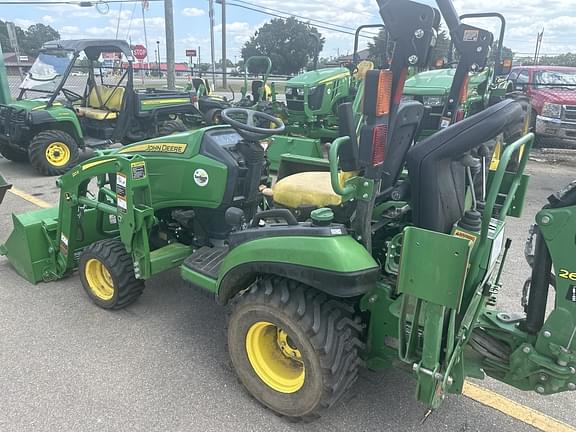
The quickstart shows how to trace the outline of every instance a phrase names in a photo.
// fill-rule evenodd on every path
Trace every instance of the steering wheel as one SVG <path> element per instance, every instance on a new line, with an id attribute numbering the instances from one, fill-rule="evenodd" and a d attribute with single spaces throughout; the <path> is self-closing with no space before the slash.
<path id="1" fill-rule="evenodd" d="M 259 141 L 273 135 L 284 132 L 285 127 L 284 123 L 278 118 L 266 113 L 244 108 L 226 108 L 221 113 L 221 120 L 226 123 L 236 130 L 246 141 Z M 257 126 L 256 120 L 262 120 L 276 127 L 265 128 Z M 230 116 L 245 118 L 244 122 Z"/>
<path id="2" fill-rule="evenodd" d="M 72 103 L 82 99 L 84 97 L 75 92 L 65 88 L 62 88 L 61 90 L 67 100 Z"/>

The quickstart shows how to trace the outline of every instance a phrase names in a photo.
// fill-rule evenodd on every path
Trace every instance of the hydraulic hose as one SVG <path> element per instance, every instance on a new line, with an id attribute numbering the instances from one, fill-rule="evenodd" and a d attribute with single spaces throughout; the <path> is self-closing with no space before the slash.
<path id="1" fill-rule="evenodd" d="M 527 318 L 526 316 L 525 330 L 531 334 L 535 334 L 540 331 L 544 323 L 550 283 L 550 274 L 552 265 L 552 261 L 542 233 L 538 231 L 536 241 L 534 262 L 530 287 L 529 298 L 526 308 Z"/>

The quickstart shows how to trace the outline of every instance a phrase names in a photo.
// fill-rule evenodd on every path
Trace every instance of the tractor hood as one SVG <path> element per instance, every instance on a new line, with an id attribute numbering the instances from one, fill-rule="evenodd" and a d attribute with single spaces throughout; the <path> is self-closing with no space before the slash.
<path id="1" fill-rule="evenodd" d="M 286 87 L 309 87 L 327 83 L 337 79 L 350 77 L 350 73 L 349 69 L 342 67 L 335 67 L 333 68 L 327 68 L 306 72 L 295 77 L 287 81 Z"/>
<path id="2" fill-rule="evenodd" d="M 533 96 L 536 96 L 544 102 L 548 102 L 552 103 L 568 105 L 576 105 L 576 88 L 570 88 L 560 87 L 556 88 L 552 87 L 545 87 L 543 88 L 536 88 L 532 90 Z"/>
<path id="3" fill-rule="evenodd" d="M 22 100 L 10 102 L 9 106 L 18 109 L 22 109 L 28 111 L 32 111 L 41 109 L 46 107 L 46 102 L 47 104 L 48 99 L 42 98 L 40 99 Z"/>
<path id="4" fill-rule="evenodd" d="M 413 76 L 406 81 L 404 89 L 404 94 L 409 95 L 445 95 L 449 93 L 456 70 L 457 69 L 438 69 L 436 70 L 424 71 Z M 476 88 L 481 83 L 487 79 L 489 73 L 487 68 L 483 71 L 476 74 L 470 74 L 469 86 L 469 90 Z"/>

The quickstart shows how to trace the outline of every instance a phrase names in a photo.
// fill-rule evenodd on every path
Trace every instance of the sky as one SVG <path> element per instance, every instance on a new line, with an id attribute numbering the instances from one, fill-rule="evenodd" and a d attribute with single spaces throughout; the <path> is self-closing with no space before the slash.
<path id="1" fill-rule="evenodd" d="M 458 13 L 485 12 L 501 12 L 507 19 L 505 44 L 517 53 L 528 55 L 533 52 L 537 33 L 544 28 L 544 34 L 541 50 L 541 54 L 552 54 L 572 51 L 576 53 L 576 0 L 453 0 Z M 102 14 L 95 7 L 84 8 L 74 5 L 0 5 L 0 19 L 14 22 L 24 28 L 38 22 L 50 25 L 59 31 L 63 39 L 82 38 L 115 38 L 131 40 L 132 44 L 145 43 L 141 4 L 127 4 L 110 3 L 108 13 Z M 245 3 L 227 0 L 227 57 L 233 61 L 240 59 L 242 45 L 263 24 L 273 17 L 237 7 L 232 3 L 267 7 L 340 26 L 340 30 L 353 33 L 352 29 L 362 24 L 381 23 L 376 0 L 241 0 Z M 185 49 L 200 49 L 201 62 L 210 62 L 210 28 L 207 0 L 173 0 L 174 4 L 176 60 L 185 61 Z M 165 59 L 164 3 L 151 1 L 149 9 L 145 11 L 148 46 L 151 61 L 154 61 L 153 53 L 156 41 L 160 42 L 161 58 Z M 327 40 L 321 57 L 331 57 L 352 53 L 354 36 L 320 28 L 319 30 Z M 215 3 L 215 55 L 217 60 L 221 58 L 221 6 Z M 497 32 L 495 21 L 485 20 L 470 23 Z M 433 6 L 434 0 L 420 0 Z M 364 38 L 362 46 L 370 39 Z"/>

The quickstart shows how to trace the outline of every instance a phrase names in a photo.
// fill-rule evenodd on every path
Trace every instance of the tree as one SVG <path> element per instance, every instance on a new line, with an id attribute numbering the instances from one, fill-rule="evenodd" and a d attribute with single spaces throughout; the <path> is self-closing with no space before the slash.
<path id="1" fill-rule="evenodd" d="M 234 66 L 233 62 L 229 59 L 227 59 L 226 62 L 227 67 L 234 67 Z M 222 60 L 218 60 L 220 61 L 216 62 L 216 67 L 217 69 L 221 69 L 222 67 Z"/>
<path id="2" fill-rule="evenodd" d="M 252 56 L 261 55 L 270 57 L 272 61 L 272 72 L 280 74 L 292 74 L 297 73 L 319 54 L 322 50 L 325 40 L 314 26 L 297 20 L 293 17 L 286 19 L 280 19 L 276 18 L 265 24 L 247 41 L 242 49 L 242 56 L 244 60 Z M 250 73 L 263 73 L 263 65 L 257 64 Z"/>
<path id="3" fill-rule="evenodd" d="M 386 29 L 381 28 L 378 35 L 373 38 L 373 42 L 368 42 L 369 59 L 375 63 L 379 67 L 388 67 L 392 55 L 394 43 L 389 40 Z"/>
<path id="4" fill-rule="evenodd" d="M 50 26 L 39 23 L 28 27 L 25 33 L 25 39 L 22 43 L 21 50 L 28 55 L 35 57 L 37 56 L 40 48 L 46 42 L 60 39 L 60 34 Z"/>
<path id="5" fill-rule="evenodd" d="M 18 26 L 16 26 L 16 34 L 21 54 L 36 57 L 38 54 L 40 47 L 46 42 L 60 39 L 60 34 L 52 27 L 40 23 L 31 26 L 25 31 Z M 14 52 L 14 48 L 10 45 L 6 23 L 0 20 L 0 42 L 3 52 Z"/>

